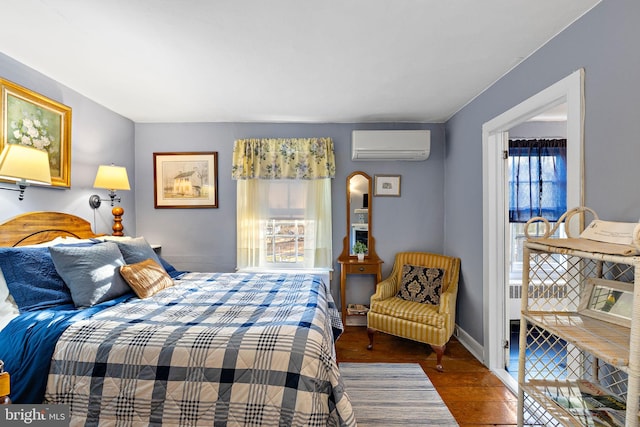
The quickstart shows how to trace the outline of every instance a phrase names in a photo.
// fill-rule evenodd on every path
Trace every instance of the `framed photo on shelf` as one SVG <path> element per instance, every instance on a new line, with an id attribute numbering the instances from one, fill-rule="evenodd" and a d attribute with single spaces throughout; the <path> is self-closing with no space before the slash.
<path id="1" fill-rule="evenodd" d="M 6 144 L 19 144 L 36 148 L 48 152 L 52 186 L 61 187 L 71 187 L 71 108 L 28 89 L 6 80 L 0 78 L 0 152 Z"/>
<path id="2" fill-rule="evenodd" d="M 153 153 L 154 171 L 154 208 L 218 208 L 217 173 L 217 152 L 165 152 L 161 153 Z"/>
<path id="3" fill-rule="evenodd" d="M 400 185 L 401 181 L 401 175 L 374 175 L 374 196 L 381 196 L 400 197 L 401 191 Z"/>
<path id="4" fill-rule="evenodd" d="M 580 298 L 580 304 L 577 311 L 583 315 L 630 328 L 633 308 L 634 293 L 633 292 L 633 284 L 616 281 L 597 278 L 588 278 Z"/>

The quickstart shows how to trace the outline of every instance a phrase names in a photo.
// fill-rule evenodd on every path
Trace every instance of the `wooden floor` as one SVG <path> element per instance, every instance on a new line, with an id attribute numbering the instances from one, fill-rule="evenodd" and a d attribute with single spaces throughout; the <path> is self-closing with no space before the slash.
<path id="1" fill-rule="evenodd" d="M 336 343 L 338 362 L 419 363 L 431 381 L 460 426 L 516 426 L 516 414 L 517 398 L 504 386 L 502 382 L 476 359 L 454 338 L 447 346 L 443 360 L 445 372 L 441 373 L 435 369 L 436 357 L 428 345 L 422 344 L 380 333 L 375 334 L 374 349 L 370 351 L 366 349 L 368 342 L 366 327 L 360 326 L 347 326 L 345 331 Z"/>

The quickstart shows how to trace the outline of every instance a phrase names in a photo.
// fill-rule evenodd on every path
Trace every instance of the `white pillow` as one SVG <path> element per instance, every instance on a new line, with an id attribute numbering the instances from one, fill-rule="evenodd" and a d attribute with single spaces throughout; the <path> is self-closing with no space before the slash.
<path id="1" fill-rule="evenodd" d="M 19 310 L 13 298 L 10 294 L 3 274 L 0 268 L 0 331 L 15 317 L 19 315 Z"/>
<path id="2" fill-rule="evenodd" d="M 124 241 L 131 240 L 134 238 L 131 236 L 115 236 L 107 235 L 105 236 L 100 236 L 95 238 L 96 240 L 105 241 L 116 241 L 114 242 L 120 241 Z"/>
<path id="3" fill-rule="evenodd" d="M 59 236 L 52 240 L 45 242 L 37 244 L 19 246 L 22 247 L 49 247 L 57 245 L 74 244 L 92 242 L 92 239 L 81 239 L 73 237 L 65 237 Z"/>

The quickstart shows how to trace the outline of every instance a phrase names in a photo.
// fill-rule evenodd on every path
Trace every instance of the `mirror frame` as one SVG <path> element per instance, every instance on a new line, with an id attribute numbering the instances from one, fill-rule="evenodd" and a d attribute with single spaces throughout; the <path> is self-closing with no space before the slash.
<path id="1" fill-rule="evenodd" d="M 343 249 L 339 260 L 357 259 L 357 255 L 351 253 L 351 218 L 353 209 L 351 207 L 351 193 L 350 182 L 353 177 L 357 176 L 361 176 L 367 180 L 369 198 L 368 199 L 368 245 L 367 243 L 368 250 L 365 254 L 365 261 L 374 261 L 378 259 L 378 257 L 375 251 L 375 240 L 372 233 L 373 204 L 372 179 L 369 175 L 362 171 L 355 171 L 346 178 L 346 235 L 343 240 Z"/>

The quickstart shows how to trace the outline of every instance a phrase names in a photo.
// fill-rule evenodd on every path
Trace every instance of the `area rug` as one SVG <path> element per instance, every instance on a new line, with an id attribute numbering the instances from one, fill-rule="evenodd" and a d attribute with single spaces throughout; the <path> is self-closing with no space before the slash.
<path id="1" fill-rule="evenodd" d="M 418 363 L 340 363 L 340 368 L 344 381 L 346 391 L 350 398 L 356 418 L 359 427 L 366 426 L 458 426 L 450 412 Z"/>

